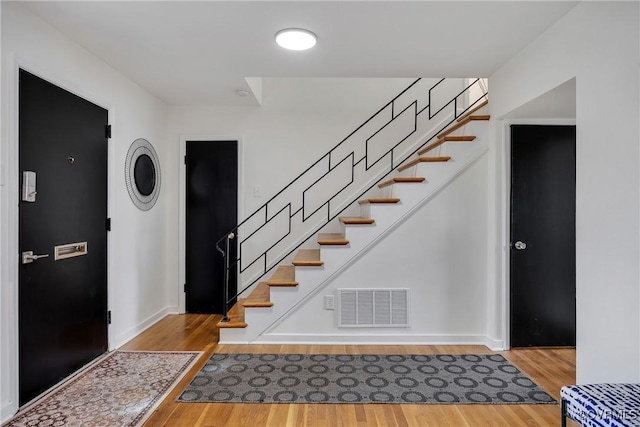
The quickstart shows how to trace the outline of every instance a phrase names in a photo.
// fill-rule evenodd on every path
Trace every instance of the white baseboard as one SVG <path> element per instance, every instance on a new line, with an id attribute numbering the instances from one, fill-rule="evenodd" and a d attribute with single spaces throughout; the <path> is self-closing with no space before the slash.
<path id="1" fill-rule="evenodd" d="M 179 314 L 179 306 L 167 306 L 161 310 L 139 323 L 139 324 L 116 336 L 115 341 L 111 347 L 114 349 L 120 347 L 143 332 L 169 314 Z"/>
<path id="2" fill-rule="evenodd" d="M 184 314 L 180 312 L 179 306 L 169 306 L 165 308 L 166 312 L 166 314 Z"/>
<path id="3" fill-rule="evenodd" d="M 14 416 L 18 409 L 17 403 L 15 402 L 6 402 L 8 403 L 3 403 L 3 404 L 0 408 L 0 423 L 3 423 L 9 419 Z"/>
<path id="4" fill-rule="evenodd" d="M 355 334 L 351 335 L 343 334 L 266 334 L 261 336 L 256 340 L 251 342 L 251 344 L 302 344 L 325 345 L 342 345 L 346 344 L 361 345 L 482 345 L 486 347 L 487 337 L 482 335 L 439 335 L 409 334 L 405 335 L 397 334 L 383 334 L 371 335 Z"/>
<path id="5" fill-rule="evenodd" d="M 493 351 L 503 351 L 508 350 L 508 349 L 504 340 L 498 340 L 492 339 L 488 337 L 485 337 L 484 344 L 487 347 Z"/>

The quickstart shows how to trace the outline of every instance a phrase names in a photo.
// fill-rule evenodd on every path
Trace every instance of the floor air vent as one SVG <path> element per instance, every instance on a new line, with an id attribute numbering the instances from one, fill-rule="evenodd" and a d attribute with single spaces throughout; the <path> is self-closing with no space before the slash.
<path id="1" fill-rule="evenodd" d="M 339 299 L 339 327 L 409 327 L 408 300 L 409 289 L 338 289 Z"/>

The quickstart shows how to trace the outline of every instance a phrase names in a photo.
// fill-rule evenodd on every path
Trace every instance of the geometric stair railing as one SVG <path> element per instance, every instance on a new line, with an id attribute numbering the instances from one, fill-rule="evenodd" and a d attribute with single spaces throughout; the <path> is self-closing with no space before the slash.
<path id="1" fill-rule="evenodd" d="M 228 308 L 245 291 L 303 244 L 308 238 L 330 222 L 416 153 L 423 149 L 456 120 L 487 100 L 487 93 L 479 78 L 464 86 L 464 79 L 444 79 L 435 80 L 431 79 L 417 79 L 328 152 L 311 165 L 270 199 L 217 241 L 217 248 L 224 258 L 224 321 L 228 321 Z M 241 291 L 229 296 L 229 275 L 241 276 Z"/>

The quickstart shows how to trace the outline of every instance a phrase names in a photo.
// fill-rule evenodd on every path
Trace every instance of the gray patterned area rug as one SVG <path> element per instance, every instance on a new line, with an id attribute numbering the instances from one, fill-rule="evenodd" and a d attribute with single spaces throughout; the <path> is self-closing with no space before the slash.
<path id="1" fill-rule="evenodd" d="M 214 354 L 179 397 L 178 402 L 242 402 L 265 403 L 414 403 L 437 404 L 518 404 L 557 403 L 553 398 L 499 354 L 487 355 L 355 355 L 301 354 Z"/>
<path id="2" fill-rule="evenodd" d="M 109 427 L 140 426 L 169 392 L 188 371 L 202 353 L 198 352 L 159 352 L 115 351 L 101 359 L 21 411 L 2 426 L 9 427 L 45 426 L 50 427 L 76 426 Z"/>

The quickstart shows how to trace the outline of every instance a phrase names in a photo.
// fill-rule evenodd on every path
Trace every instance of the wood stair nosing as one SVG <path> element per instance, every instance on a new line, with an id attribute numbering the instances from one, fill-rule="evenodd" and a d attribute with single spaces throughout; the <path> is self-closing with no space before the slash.
<path id="1" fill-rule="evenodd" d="M 269 279 L 267 280 L 266 284 L 270 286 L 293 287 L 297 286 L 298 283 L 295 279 L 295 266 L 291 265 L 289 266 L 279 266 Z"/>
<path id="2" fill-rule="evenodd" d="M 398 171 L 402 171 L 414 166 L 420 163 L 429 162 L 447 162 L 452 158 L 449 156 L 442 156 L 426 157 L 422 156 L 424 157 L 419 157 L 413 160 L 398 168 Z"/>
<path id="3" fill-rule="evenodd" d="M 468 111 L 457 119 L 458 123 L 464 120 L 475 113 L 475 112 L 488 105 L 489 100 L 485 100 L 479 104 L 475 107 L 474 107 L 469 111 Z"/>
<path id="4" fill-rule="evenodd" d="M 419 156 L 428 152 L 438 147 L 446 142 L 447 142 L 443 137 L 428 145 L 418 151 L 417 153 Z"/>
<path id="5" fill-rule="evenodd" d="M 378 186 L 379 188 L 383 188 L 397 183 L 421 183 L 425 181 L 425 177 L 397 177 L 379 184 Z"/>
<path id="6" fill-rule="evenodd" d="M 292 262 L 293 266 L 321 266 L 325 264 L 320 258 L 320 253 L 319 249 L 299 249 L 294 258 Z"/>
<path id="7" fill-rule="evenodd" d="M 469 123 L 472 120 L 467 117 L 465 119 L 446 129 L 437 135 L 437 139 L 441 139 L 453 132 L 459 129 Z"/>
<path id="8" fill-rule="evenodd" d="M 472 121 L 490 120 L 490 115 L 476 115 L 470 114 L 472 115 L 467 115 L 463 116 L 458 119 L 456 124 L 446 129 L 436 136 L 440 139 L 453 132 L 459 129 L 467 124 Z"/>
<path id="9" fill-rule="evenodd" d="M 471 121 L 489 121 L 490 119 L 490 115 L 486 114 L 487 115 L 472 115 L 467 118 Z"/>
<path id="10" fill-rule="evenodd" d="M 476 136 L 470 135 L 457 135 L 455 136 L 445 136 L 443 139 L 448 142 L 450 141 L 453 142 L 468 142 L 472 141 L 476 139 Z"/>
<path id="11" fill-rule="evenodd" d="M 432 156 L 434 157 L 422 156 L 424 157 L 419 157 L 420 162 L 446 162 L 450 160 L 452 158 L 449 156 Z"/>
<path id="12" fill-rule="evenodd" d="M 230 321 L 224 323 L 222 320 L 217 323 L 217 328 L 245 328 L 248 326 L 245 320 L 244 311 L 244 307 L 241 300 L 236 303 L 229 311 L 227 315 Z"/>
<path id="13" fill-rule="evenodd" d="M 338 246 L 348 245 L 349 241 L 342 234 L 338 233 L 320 233 L 317 240 L 318 244 L 322 245 L 333 246 Z"/>
<path id="14" fill-rule="evenodd" d="M 361 200 L 357 203 L 362 204 L 395 204 L 400 202 L 400 198 L 369 198 L 367 199 Z"/>
<path id="15" fill-rule="evenodd" d="M 244 299 L 241 303 L 243 307 L 252 307 L 256 308 L 269 307 L 273 306 L 273 302 L 270 301 L 270 287 L 264 282 L 260 282 L 246 299 Z"/>
<path id="16" fill-rule="evenodd" d="M 476 137 L 471 135 L 458 136 L 442 135 L 441 137 L 439 134 L 439 139 L 423 148 L 418 151 L 417 154 L 420 155 L 424 154 L 434 149 L 447 142 L 468 142 L 472 141 L 476 139 Z"/>
<path id="17" fill-rule="evenodd" d="M 340 220 L 343 224 L 348 225 L 367 225 L 374 224 L 375 220 L 373 218 L 353 217 L 341 217 Z"/>

